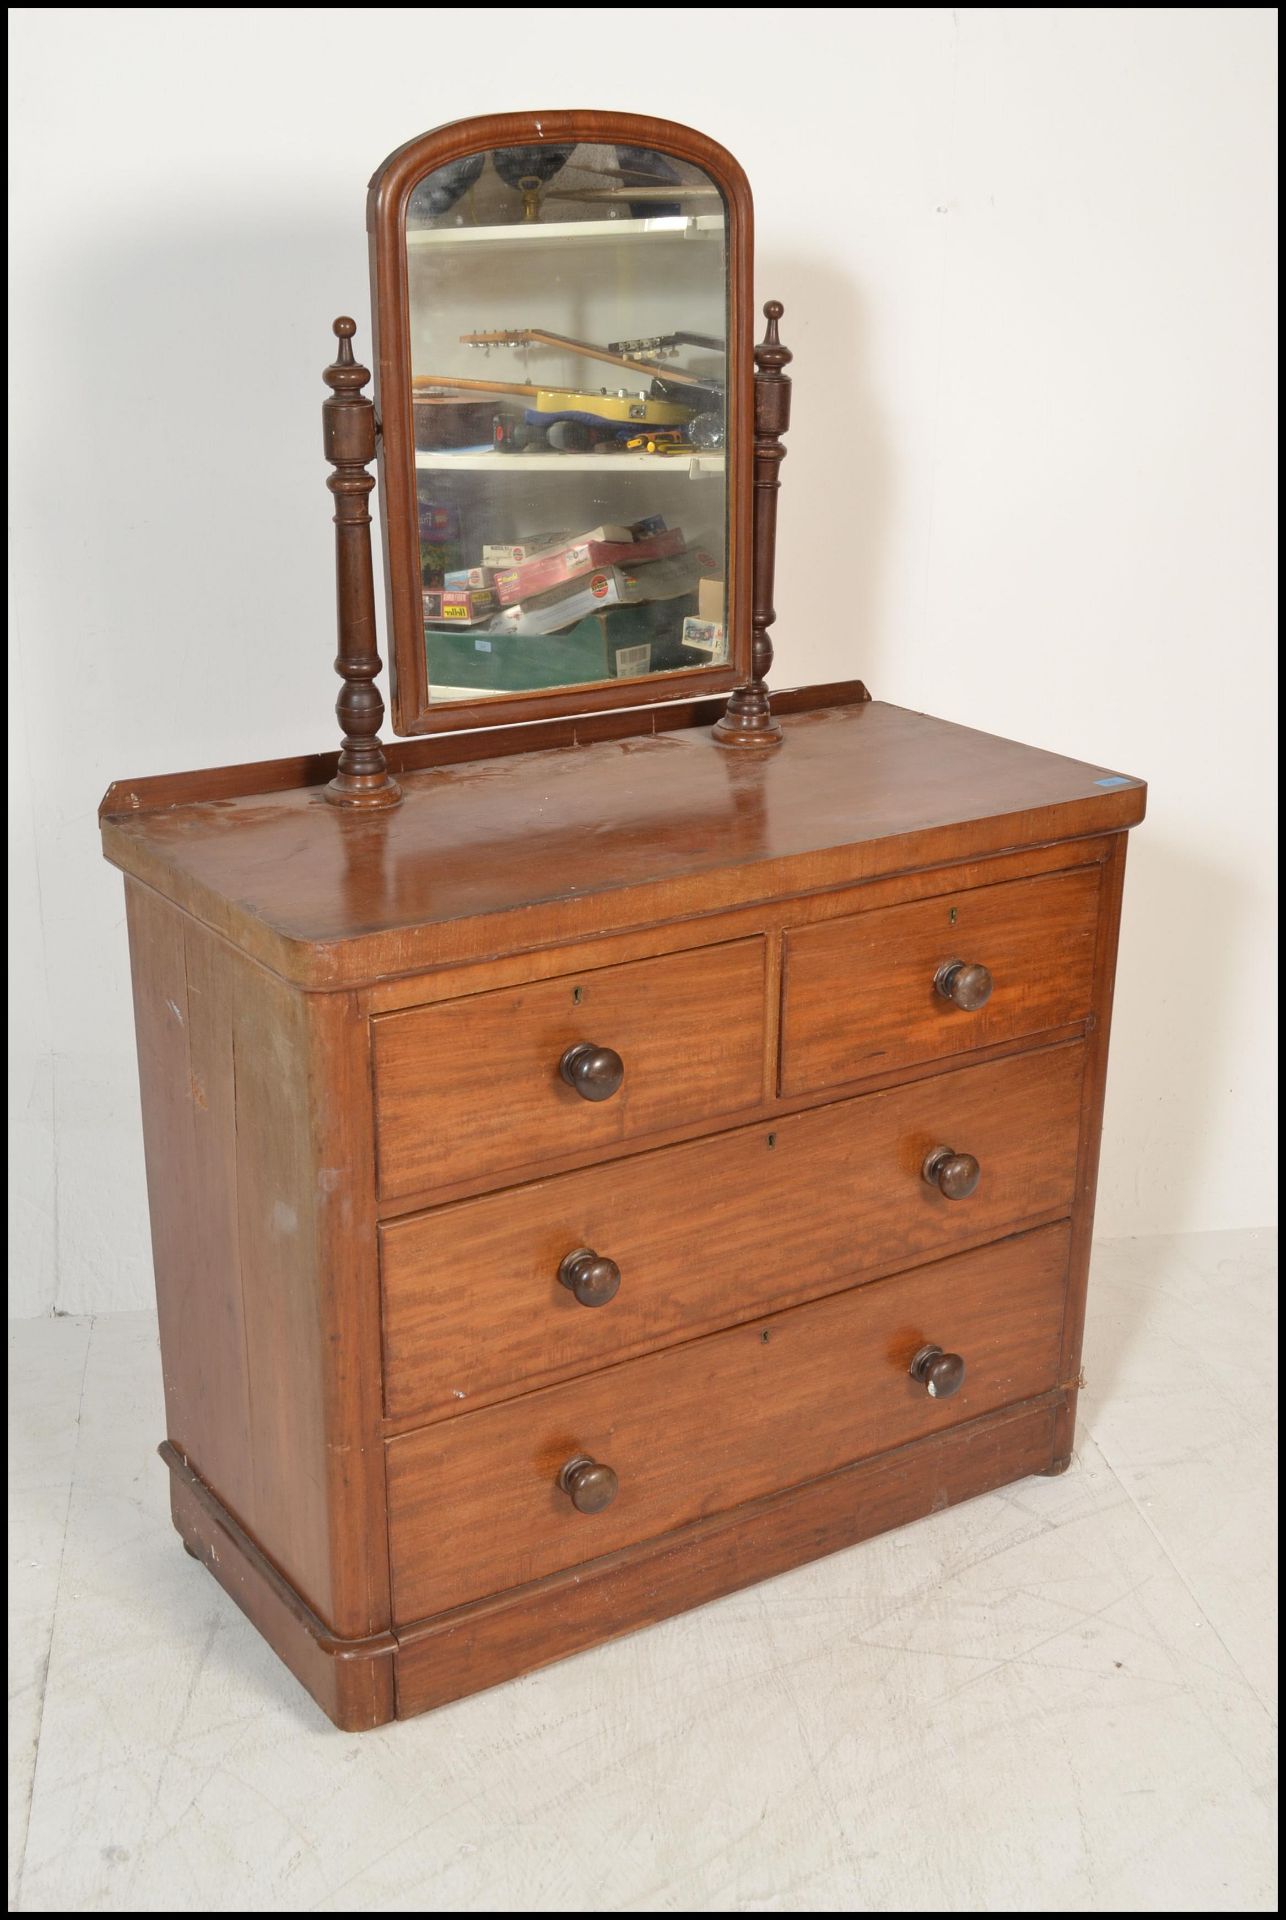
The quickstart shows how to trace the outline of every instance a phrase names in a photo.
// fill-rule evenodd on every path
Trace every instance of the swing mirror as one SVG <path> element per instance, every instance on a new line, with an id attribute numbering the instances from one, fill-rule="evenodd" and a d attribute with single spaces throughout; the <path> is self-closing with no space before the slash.
<path id="1" fill-rule="evenodd" d="M 749 674 L 751 398 L 749 190 L 735 161 L 702 134 L 631 114 L 506 115 L 457 123 L 413 141 L 389 158 L 372 183 L 370 204 L 383 533 L 391 638 L 394 727 L 404 735 L 569 714 L 724 691 Z"/>

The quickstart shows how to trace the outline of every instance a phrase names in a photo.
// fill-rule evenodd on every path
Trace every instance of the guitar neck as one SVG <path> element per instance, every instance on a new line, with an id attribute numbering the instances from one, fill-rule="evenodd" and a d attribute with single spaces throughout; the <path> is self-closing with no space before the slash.
<path id="1" fill-rule="evenodd" d="M 540 329 L 524 329 L 510 334 L 477 333 L 461 336 L 462 342 L 473 344 L 534 344 L 545 345 L 637 372 L 642 371 L 663 379 L 668 383 L 698 387 L 709 387 L 709 381 L 697 376 L 642 357 L 633 357 L 574 338 Z"/>
<path id="2" fill-rule="evenodd" d="M 462 378 L 451 376 L 415 376 L 411 383 L 413 391 L 439 397 L 449 397 L 449 393 L 460 390 L 468 392 L 482 392 L 513 395 L 532 398 L 542 390 L 530 384 Z"/>
<path id="3" fill-rule="evenodd" d="M 666 348 L 687 345 L 722 354 L 726 353 L 726 342 L 723 338 L 683 330 L 664 335 L 648 336 L 635 340 L 625 340 L 608 343 L 609 351 L 616 353 L 640 354 Z"/>

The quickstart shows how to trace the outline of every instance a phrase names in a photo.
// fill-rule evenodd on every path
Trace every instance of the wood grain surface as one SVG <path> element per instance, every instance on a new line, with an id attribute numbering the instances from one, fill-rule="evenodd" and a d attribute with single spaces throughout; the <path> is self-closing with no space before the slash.
<path id="1" fill-rule="evenodd" d="M 1093 1002 L 1086 1043 L 1086 1069 L 1083 1081 L 1080 1135 L 1060 1375 L 1071 1384 L 1057 1423 L 1055 1471 L 1064 1471 L 1071 1462 L 1089 1279 L 1120 926 L 1128 840 L 1123 833 L 1116 837 L 1104 867 L 1096 942 Z"/>
<path id="2" fill-rule="evenodd" d="M 1086 1017 L 1093 987 L 1099 874 L 1094 868 L 939 896 L 788 933 L 785 941 L 781 1091 L 786 1096 L 1040 1032 Z M 985 1006 L 964 1012 L 935 989 L 937 970 L 952 959 L 982 962 L 991 972 L 995 985 Z"/>
<path id="3" fill-rule="evenodd" d="M 1052 1226 L 892 1278 L 391 1440 L 387 1447 L 390 1551 L 394 1622 L 403 1624 L 586 1561 L 1056 1387 L 1069 1236 L 1067 1226 Z M 556 1483 L 563 1464 L 581 1454 L 612 1466 L 621 1481 L 616 1502 L 593 1517 L 578 1513 Z M 911 1358 L 928 1341 L 964 1355 L 969 1373 L 958 1396 L 935 1402 L 908 1374 Z"/>
<path id="4" fill-rule="evenodd" d="M 1070 1211 L 1077 1165 L 1083 1046 L 1072 1044 L 945 1074 L 905 1086 L 449 1206 L 381 1226 L 386 1412 L 395 1419 L 457 1415 L 506 1395 L 577 1374 L 966 1246 Z M 584 1308 L 558 1279 L 559 1262 L 580 1247 L 592 1248 L 621 1268 L 620 1290 L 605 1307 Z M 973 1153 L 983 1168 L 978 1189 L 964 1201 L 949 1201 L 921 1177 L 925 1156 L 943 1144 Z"/>
<path id="5" fill-rule="evenodd" d="M 365 1731 L 394 1716 L 394 1660 L 397 1642 L 388 1630 L 347 1639 L 336 1636 L 305 1602 L 170 1442 L 158 1449 L 169 1471 L 172 1519 L 188 1551 L 203 1564 L 336 1725 L 345 1731 Z"/>
<path id="6" fill-rule="evenodd" d="M 546 1153 L 581 1151 L 655 1131 L 679 1118 L 705 1120 L 758 1105 L 765 1095 L 765 947 L 755 939 L 549 980 L 377 1018 L 373 1023 L 379 1187 L 386 1200 L 472 1173 L 485 1174 Z M 588 1102 L 559 1077 L 563 1052 L 580 1042 L 613 1049 L 624 1061 L 624 1083 L 610 1100 Z"/>
<path id="7" fill-rule="evenodd" d="M 1028 1470 L 1058 1471 L 1071 1451 L 1126 828 L 1142 816 L 1143 787 L 1119 776 L 861 700 L 841 709 L 787 712 L 781 750 L 764 757 L 722 752 L 695 726 L 427 766 L 405 776 L 406 803 L 379 818 L 346 817 L 310 784 L 251 795 L 238 775 L 216 799 L 160 798 L 103 824 L 127 886 L 174 1510 L 185 1537 L 340 1724 L 369 1725 L 397 1711 L 416 1711 Z M 620 1053 L 625 1078 L 610 1099 L 586 1101 L 558 1076 L 562 1053 L 578 1041 Z M 584 1307 L 557 1281 L 558 1264 L 579 1245 L 620 1266 L 620 1287 L 602 1307 Z M 996 984 L 986 1007 L 966 1014 L 934 994 L 934 973 L 950 958 L 988 966 Z M 615 1500 L 587 1515 L 557 1486 L 560 1468 L 582 1454 L 620 1477 Z M 963 1392 L 935 1402 L 907 1369 L 928 1342 L 965 1357 Z M 920 1173 L 931 1147 L 978 1160 L 978 1186 L 950 1201 Z"/>
<path id="8" fill-rule="evenodd" d="M 967 858 L 829 890 L 787 891 L 775 898 L 728 909 L 713 910 L 624 931 L 594 934 L 560 945 L 525 948 L 372 983 L 362 991 L 363 1003 L 371 1013 L 387 1012 L 562 974 L 588 966 L 601 967 L 689 947 L 696 942 L 707 945 L 844 918 L 879 907 L 938 897 L 948 892 L 1104 864 L 1111 856 L 1117 835 L 1104 834 L 974 859 Z"/>
<path id="9" fill-rule="evenodd" d="M 311 988 L 343 987 L 721 910 L 1127 827 L 1143 817 L 1144 786 L 1105 770 L 868 700 L 848 707 L 785 715 L 782 748 L 764 756 L 721 749 L 699 728 L 402 773 L 403 803 L 376 819 L 330 807 L 315 786 L 110 817 L 102 822 L 106 856 L 285 977 Z"/>
<path id="10" fill-rule="evenodd" d="M 384 750 L 388 767 L 398 773 L 617 739 L 633 738 L 696 727 L 710 730 L 725 709 L 723 699 L 678 699 L 619 711 L 387 741 Z M 218 767 L 112 781 L 99 806 L 99 821 L 169 808 L 320 786 L 333 778 L 340 760 L 337 750 Z M 808 712 L 868 701 L 870 694 L 860 679 L 773 691 L 774 708 L 780 713 Z"/>
<path id="11" fill-rule="evenodd" d="M 1063 1396 L 1055 1396 L 964 1425 L 763 1499 L 567 1573 L 459 1609 L 397 1633 L 397 1716 L 407 1718 L 638 1629 L 1036 1472 L 1048 1466 L 1054 1419 Z"/>
<path id="12" fill-rule="evenodd" d="M 309 997 L 293 990 L 133 883 L 127 896 L 153 1252 L 169 1440 L 329 1629 L 358 1636 L 388 1623 L 382 1475 L 378 1463 L 379 1367 L 367 1026 L 348 995 Z"/>

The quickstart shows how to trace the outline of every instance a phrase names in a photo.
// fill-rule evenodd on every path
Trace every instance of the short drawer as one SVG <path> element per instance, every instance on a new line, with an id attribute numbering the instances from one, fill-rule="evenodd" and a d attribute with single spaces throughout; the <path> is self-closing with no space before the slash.
<path id="1" fill-rule="evenodd" d="M 1056 1225 L 391 1440 L 386 1444 L 394 1622 L 403 1624 L 593 1559 L 1055 1387 L 1070 1237 L 1067 1225 Z M 559 1482 L 565 1467 L 583 1458 L 613 1471 L 619 1490 L 601 1512 L 579 1512 Z M 926 1345 L 963 1356 L 964 1383 L 952 1398 L 933 1398 L 909 1369 Z"/>
<path id="2" fill-rule="evenodd" d="M 785 939 L 781 1092 L 789 1096 L 1032 1035 L 1085 1019 L 1091 1004 L 1100 871 L 1096 865 L 1051 876 L 964 890 L 790 932 Z M 954 962 L 987 969 L 992 985 L 986 1003 L 967 1010 L 946 996 L 937 984 Z"/>
<path id="3" fill-rule="evenodd" d="M 561 1156 L 592 1155 L 612 1143 L 754 1107 L 764 1097 L 765 951 L 763 939 L 752 939 L 575 974 L 378 1017 L 373 1021 L 375 1102 L 380 1192 L 387 1200 Z M 623 1070 L 617 1089 L 600 1098 L 610 1075 L 580 1091 L 561 1071 L 561 1062 L 577 1047 L 616 1055 Z"/>
<path id="4" fill-rule="evenodd" d="M 834 1290 L 857 1278 L 896 1270 L 1071 1211 L 1077 1160 L 1083 1045 L 1077 1042 L 938 1075 L 905 1086 L 474 1199 L 386 1224 L 381 1228 L 386 1410 L 393 1417 L 458 1415 L 527 1386 L 542 1385 Z M 936 1148 L 973 1157 L 980 1169 L 974 1190 L 950 1197 L 924 1176 Z M 598 1256 L 598 1268 L 568 1259 L 581 1252 Z"/>

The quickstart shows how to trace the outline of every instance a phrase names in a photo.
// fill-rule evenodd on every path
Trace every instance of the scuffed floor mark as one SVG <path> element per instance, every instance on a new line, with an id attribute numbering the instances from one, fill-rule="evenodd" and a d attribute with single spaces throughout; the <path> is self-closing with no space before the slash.
<path id="1" fill-rule="evenodd" d="M 44 1658 L 40 1665 L 37 1686 L 36 1724 L 33 1739 L 32 1765 L 26 1787 L 21 1815 L 22 1835 L 13 1877 L 16 1911 L 22 1908 L 22 1887 L 25 1871 L 35 1787 L 38 1771 L 50 1666 L 59 1613 L 63 1575 L 76 1481 L 83 1409 L 96 1316 L 90 1316 L 74 1420 L 76 1436 L 68 1475 L 63 1526 L 58 1555 L 58 1569 L 49 1621 L 49 1638 Z"/>
<path id="2" fill-rule="evenodd" d="M 207 1665 L 222 1624 L 217 1612 L 210 1621 L 176 1716 L 162 1752 L 148 1808 L 143 1820 L 137 1862 L 129 1883 L 131 1892 L 139 1868 L 145 1860 L 152 1845 L 152 1830 L 157 1820 L 160 1803 L 179 1741 L 187 1720 L 198 1685 Z M 128 1851 L 120 1849 L 121 1857 L 129 1858 Z"/>

